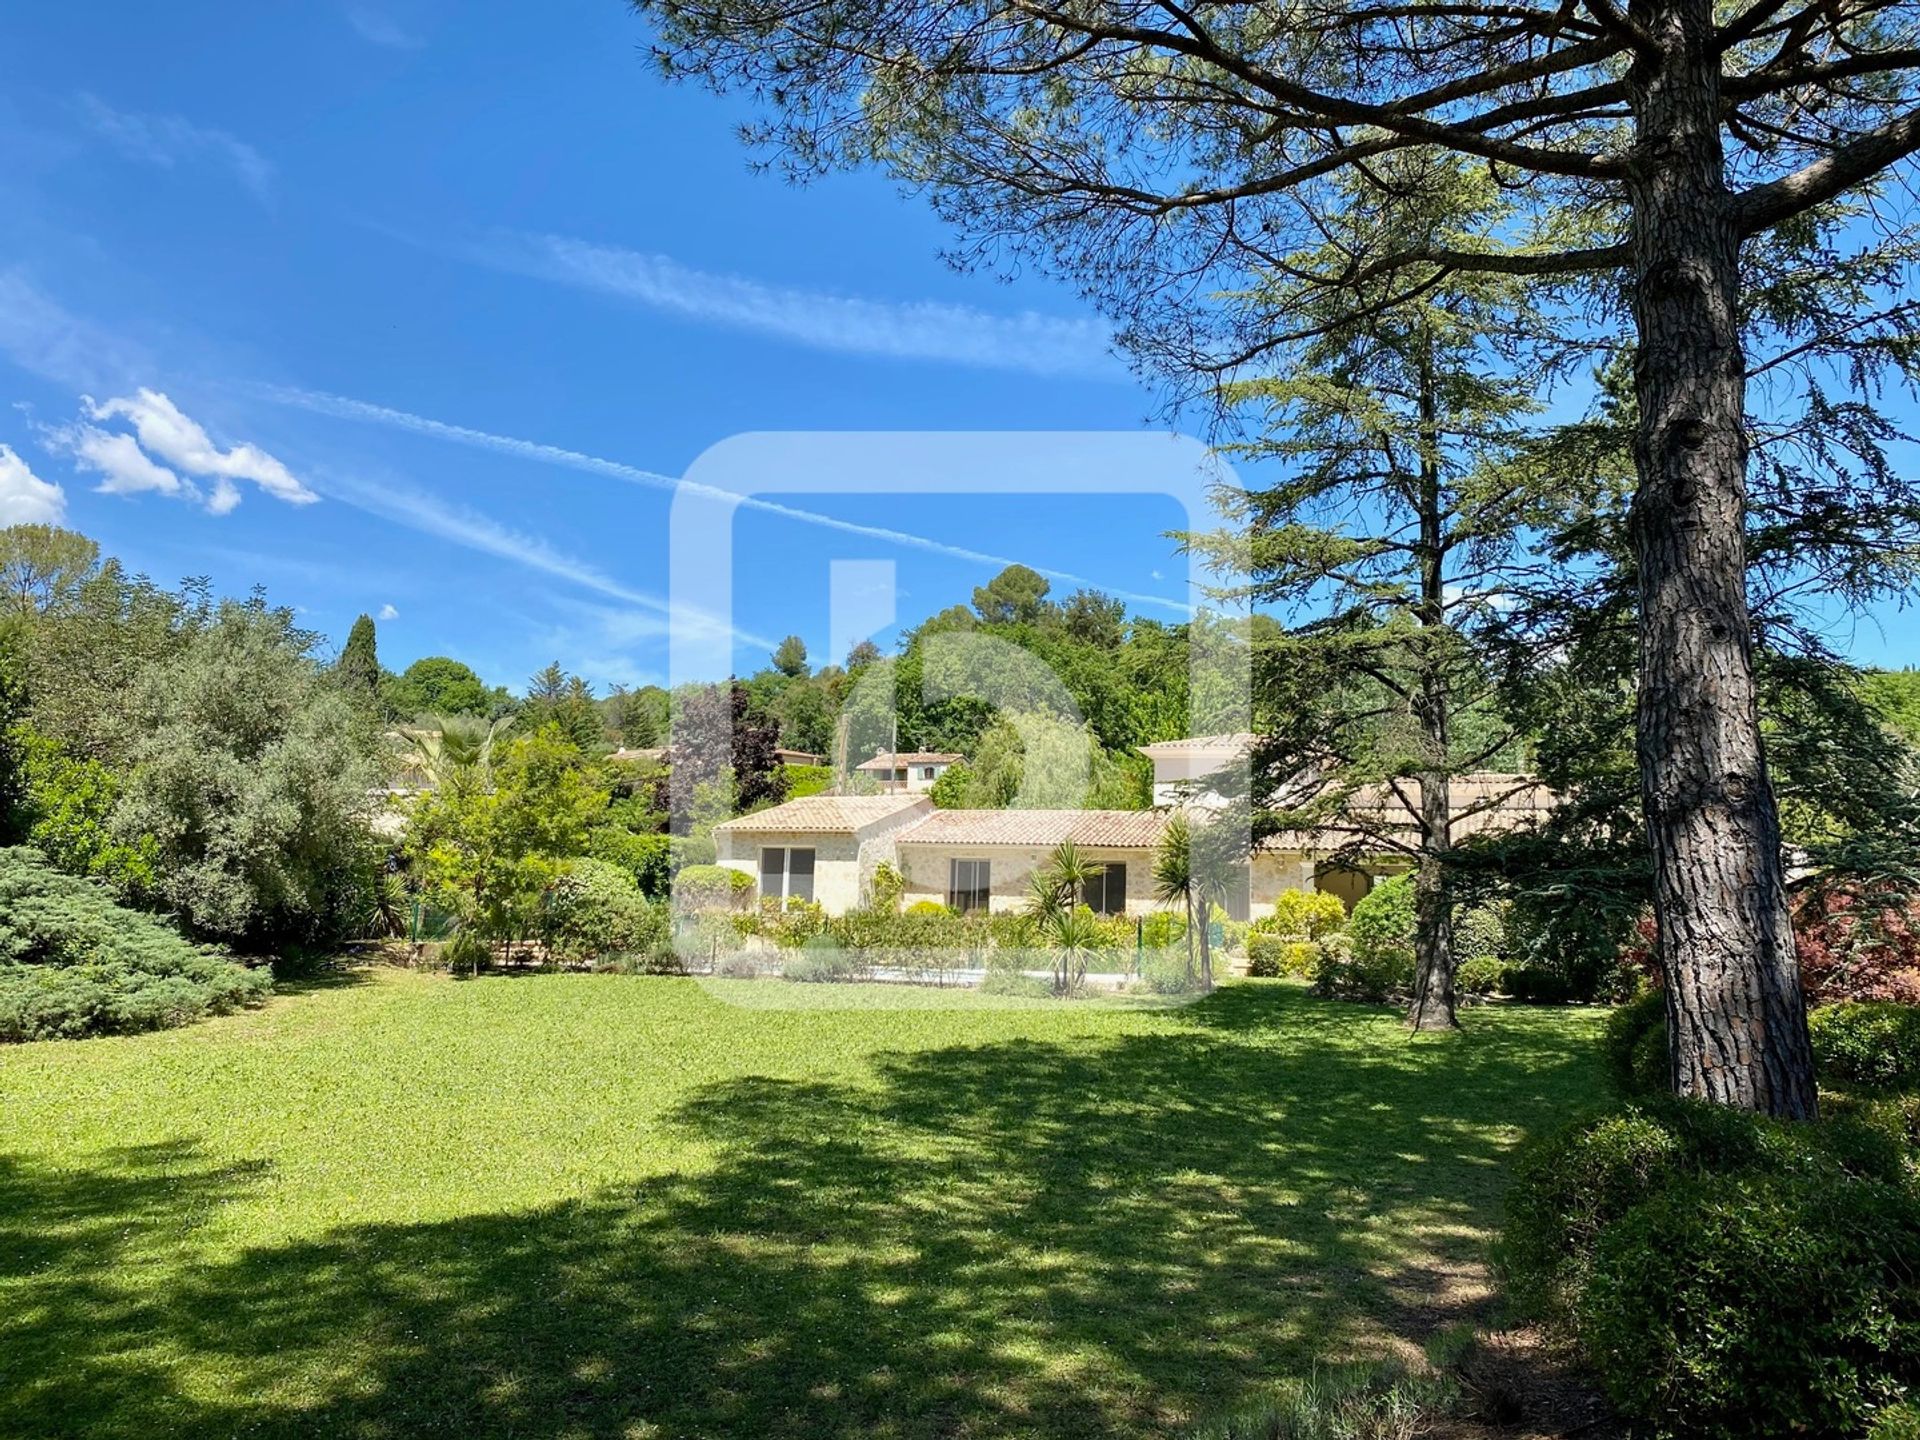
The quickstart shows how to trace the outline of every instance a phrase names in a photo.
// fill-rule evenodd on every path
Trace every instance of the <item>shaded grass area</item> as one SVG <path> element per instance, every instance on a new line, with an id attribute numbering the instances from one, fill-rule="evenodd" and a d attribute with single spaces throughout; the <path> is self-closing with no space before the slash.
<path id="1" fill-rule="evenodd" d="M 265 1010 L 159 1036 L 15 1047 L 0 1056 L 0 1431 L 10 1435 L 1071 1436 L 1160 1434 L 1239 1405 L 1326 1359 L 1403 1353 L 1469 1304 L 1514 1142 L 1600 1092 L 1591 1014 L 1480 1009 L 1458 1036 L 1408 1038 L 1389 1012 L 1317 1001 L 1287 983 L 1244 982 L 1184 1010 L 937 1004 L 784 1011 L 730 1006 L 689 981 L 560 976 L 467 983 L 390 975 L 279 999 Z"/>

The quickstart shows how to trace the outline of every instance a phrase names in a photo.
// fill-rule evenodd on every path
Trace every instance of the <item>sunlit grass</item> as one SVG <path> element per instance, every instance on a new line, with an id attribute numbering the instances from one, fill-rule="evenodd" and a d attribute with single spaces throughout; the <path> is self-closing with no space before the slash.
<path id="1" fill-rule="evenodd" d="M 1482 1009 L 1459 1036 L 1409 1038 L 1388 1011 L 1317 1002 L 1287 984 L 1241 983 L 1191 1008 L 1001 1002 L 956 991 L 895 993 L 746 981 L 737 1006 L 689 981 L 559 975 L 471 982 L 385 973 L 278 999 L 265 1010 L 158 1035 L 0 1049 L 0 1434 L 197 1435 L 1151 1435 L 1243 1403 L 1323 1359 L 1403 1353 L 1471 1301 L 1511 1144 L 1597 1090 L 1590 1014 Z M 768 988 L 807 992 L 798 1008 L 765 1008 Z"/>

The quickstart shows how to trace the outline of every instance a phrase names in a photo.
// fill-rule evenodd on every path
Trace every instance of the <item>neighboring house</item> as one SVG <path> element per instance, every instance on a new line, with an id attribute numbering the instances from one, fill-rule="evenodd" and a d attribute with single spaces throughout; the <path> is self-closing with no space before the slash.
<path id="1" fill-rule="evenodd" d="M 824 765 L 825 756 L 817 753 L 785 748 L 776 748 L 774 752 L 776 759 L 781 765 L 814 767 Z"/>
<path id="2" fill-rule="evenodd" d="M 901 870 L 907 903 L 930 899 L 962 911 L 1016 912 L 1027 904 L 1029 878 L 1066 839 L 1105 870 L 1081 898 L 1098 913 L 1141 915 L 1159 907 L 1151 877 L 1156 849 L 1176 813 L 1203 815 L 1222 802 L 1205 777 L 1246 758 L 1253 736 L 1209 736 L 1141 747 L 1154 764 L 1156 808 L 1149 810 L 935 810 L 927 796 L 911 792 L 861 797 L 812 796 L 723 823 L 714 830 L 719 862 L 755 876 L 761 897 L 805 897 L 838 915 L 865 901 L 875 867 L 884 860 Z M 1337 894 L 1350 909 L 1379 879 L 1407 869 L 1417 834 L 1411 796 L 1384 785 L 1364 789 L 1353 799 L 1359 822 L 1275 835 L 1263 841 L 1227 888 L 1222 907 L 1234 919 L 1260 918 L 1290 889 Z M 1457 777 L 1453 783 L 1455 841 L 1539 822 L 1555 803 L 1551 793 L 1525 776 L 1488 773 Z M 899 786 L 914 784 L 915 764 L 942 769 L 959 757 L 923 754 L 877 757 L 861 770 L 909 773 Z"/>
<path id="3" fill-rule="evenodd" d="M 893 857 L 892 835 L 932 814 L 932 802 L 923 796 L 899 795 L 865 796 L 818 795 L 799 799 L 715 825 L 716 863 L 753 875 L 760 898 L 813 900 L 836 916 L 857 907 L 864 898 L 876 865 Z"/>
<path id="4" fill-rule="evenodd" d="M 667 753 L 664 747 L 627 748 L 623 747 L 612 752 L 607 759 L 616 762 L 642 762 L 657 763 L 662 761 Z"/>
<path id="5" fill-rule="evenodd" d="M 878 781 L 884 791 L 891 793 L 923 794 L 931 790 L 935 780 L 951 766 L 962 761 L 964 757 L 958 754 L 934 752 L 909 752 L 877 755 L 855 767 L 856 772 Z"/>
<path id="6" fill-rule="evenodd" d="M 1249 732 L 1184 738 L 1141 746 L 1137 749 L 1154 764 L 1153 799 L 1154 806 L 1191 806 L 1197 808 L 1214 808 L 1223 803 L 1220 795 L 1202 783 L 1237 766 L 1243 771 L 1257 737 Z"/>

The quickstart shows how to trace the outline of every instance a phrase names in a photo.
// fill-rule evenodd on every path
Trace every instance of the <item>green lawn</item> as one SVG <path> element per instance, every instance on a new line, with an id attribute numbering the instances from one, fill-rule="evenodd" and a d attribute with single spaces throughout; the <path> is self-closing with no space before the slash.
<path id="1" fill-rule="evenodd" d="M 1470 1303 L 1513 1142 L 1599 1093 L 1591 1013 L 1486 1008 L 1468 1013 L 1462 1035 L 1410 1039 L 1386 1011 L 1315 1001 L 1285 982 L 1244 982 L 1184 1010 L 1085 1002 L 1028 1007 L 953 993 L 804 989 L 805 1009 L 769 1008 L 804 987 L 741 981 L 730 1005 L 692 981 L 554 975 L 470 982 L 385 973 L 280 997 L 264 1010 L 148 1037 L 0 1048 L 0 1435 L 1045 1436 L 1159 1434 L 1243 1401 L 1322 1356 L 1379 1354 L 1423 1337 Z"/>

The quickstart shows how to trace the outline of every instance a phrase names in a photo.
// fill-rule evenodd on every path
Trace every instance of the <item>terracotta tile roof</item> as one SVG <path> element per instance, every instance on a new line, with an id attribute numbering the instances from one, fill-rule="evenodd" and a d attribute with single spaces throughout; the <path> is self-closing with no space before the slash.
<path id="1" fill-rule="evenodd" d="M 716 831 L 741 832 L 781 831 L 836 833 L 853 833 L 880 822 L 917 811 L 931 811 L 932 803 L 926 796 L 893 795 L 885 796 L 845 796 L 817 795 L 796 799 L 763 811 L 732 819 L 714 827 Z"/>
<path id="2" fill-rule="evenodd" d="M 937 811 L 895 837 L 898 844 L 1052 847 L 1070 838 L 1078 845 L 1120 848 L 1150 848 L 1157 844 L 1170 818 L 1166 811 L 1086 810 L 953 810 Z"/>
<path id="3" fill-rule="evenodd" d="M 1454 776 L 1451 782 L 1452 838 L 1457 843 L 1480 835 L 1506 833 L 1544 821 L 1559 801 L 1553 791 L 1528 776 L 1495 771 Z M 1418 843 L 1417 815 L 1407 802 L 1418 803 L 1417 782 L 1406 780 L 1399 786 L 1406 799 L 1385 784 L 1366 785 L 1357 790 L 1350 804 L 1351 821 L 1329 824 L 1317 830 L 1281 832 L 1261 842 L 1265 850 L 1333 851 L 1344 847 L 1365 849 L 1369 838 L 1383 835 L 1403 844 Z"/>
<path id="4" fill-rule="evenodd" d="M 904 752 L 895 754 L 879 754 L 855 767 L 858 771 L 900 768 L 904 766 L 923 764 L 952 764 L 964 759 L 963 755 L 937 752 Z"/>

